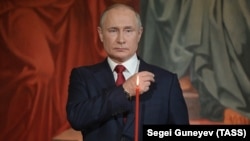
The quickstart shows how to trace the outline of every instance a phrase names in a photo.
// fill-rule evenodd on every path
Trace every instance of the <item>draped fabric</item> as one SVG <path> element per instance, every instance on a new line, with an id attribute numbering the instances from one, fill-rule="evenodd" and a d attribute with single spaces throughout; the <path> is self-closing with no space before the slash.
<path id="1" fill-rule="evenodd" d="M 30 1 L 29 0 L 0 0 L 0 140 L 17 141 L 51 141 L 52 137 L 70 127 L 66 118 L 65 104 L 66 105 L 69 74 L 72 68 L 82 65 L 86 65 L 95 63 L 103 59 L 106 55 L 98 38 L 97 29 L 100 14 L 105 7 L 115 2 L 119 2 L 119 0 L 43 0 Z M 126 2 L 134 5 L 138 7 L 138 2 L 127 0 Z"/>
<path id="2" fill-rule="evenodd" d="M 249 65 L 250 43 L 250 4 L 249 0 L 211 0 L 207 1 L 197 0 L 159 0 L 155 1 L 147 0 L 141 1 L 142 19 L 144 26 L 144 33 L 142 37 L 139 53 L 147 62 L 152 63 L 170 70 L 177 73 L 180 78 L 186 75 L 190 75 L 192 83 L 199 93 L 201 108 L 201 116 L 214 120 L 223 120 L 223 108 L 230 108 L 249 118 L 250 118 L 250 69 Z"/>

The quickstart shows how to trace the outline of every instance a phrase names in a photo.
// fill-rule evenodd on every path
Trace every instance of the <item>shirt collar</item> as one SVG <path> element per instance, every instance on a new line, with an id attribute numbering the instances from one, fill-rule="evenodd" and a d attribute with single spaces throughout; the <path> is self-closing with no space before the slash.
<path id="1" fill-rule="evenodd" d="M 138 60 L 139 61 L 136 54 L 134 54 L 131 58 L 121 64 L 122 65 L 126 67 L 126 71 L 127 71 L 132 74 L 136 73 L 138 64 Z M 107 60 L 110 66 L 112 71 L 114 71 L 114 69 L 118 64 L 113 61 L 109 56 L 107 59 Z"/>

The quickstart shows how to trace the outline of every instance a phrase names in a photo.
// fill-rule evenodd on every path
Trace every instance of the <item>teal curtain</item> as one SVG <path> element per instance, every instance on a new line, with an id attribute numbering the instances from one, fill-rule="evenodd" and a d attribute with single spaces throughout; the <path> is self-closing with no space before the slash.
<path id="1" fill-rule="evenodd" d="M 222 120 L 224 108 L 230 108 L 250 118 L 250 69 L 249 65 L 250 57 L 250 0 L 158 0 L 141 0 L 141 12 L 144 29 L 144 33 L 140 42 L 139 55 L 148 62 L 177 73 L 180 78 L 186 75 L 190 76 L 192 84 L 197 90 L 199 94 L 201 106 L 201 116 L 214 120 Z"/>

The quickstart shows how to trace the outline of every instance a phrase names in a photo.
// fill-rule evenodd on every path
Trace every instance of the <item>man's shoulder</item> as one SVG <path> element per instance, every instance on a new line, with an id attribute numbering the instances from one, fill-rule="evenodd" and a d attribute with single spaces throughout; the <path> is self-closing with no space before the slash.
<path id="1" fill-rule="evenodd" d="M 158 66 L 154 64 L 148 63 L 144 61 L 142 61 L 142 64 L 146 67 L 144 68 L 150 69 L 148 70 L 153 72 L 162 74 L 175 75 L 175 73 L 170 71 L 169 70 L 164 68 L 160 66 Z"/>
<path id="2" fill-rule="evenodd" d="M 96 63 L 98 64 L 92 64 L 84 65 L 76 67 L 76 69 L 92 69 L 96 68 L 100 66 L 100 63 Z"/>
<path id="3" fill-rule="evenodd" d="M 83 65 L 74 67 L 73 69 L 82 70 L 98 70 L 102 68 L 106 68 L 107 66 L 107 62 L 105 61 L 100 62 L 91 64 Z"/>

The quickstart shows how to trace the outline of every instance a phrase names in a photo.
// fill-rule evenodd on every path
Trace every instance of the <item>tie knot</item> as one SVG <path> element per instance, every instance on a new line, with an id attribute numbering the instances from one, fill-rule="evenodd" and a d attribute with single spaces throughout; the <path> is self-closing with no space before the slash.
<path id="1" fill-rule="evenodd" d="M 115 67 L 115 71 L 118 73 L 122 73 L 126 68 L 122 65 L 118 65 Z"/>

